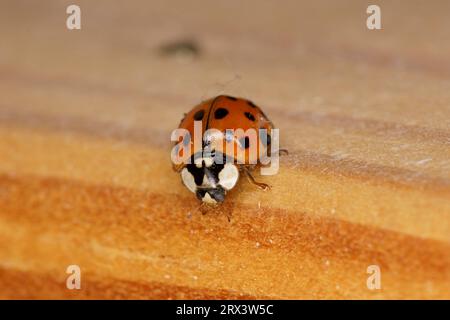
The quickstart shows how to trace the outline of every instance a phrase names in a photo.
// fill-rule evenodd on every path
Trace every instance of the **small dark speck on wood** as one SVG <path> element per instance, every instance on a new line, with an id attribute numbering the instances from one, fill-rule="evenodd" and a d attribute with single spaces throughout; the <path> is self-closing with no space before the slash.
<path id="1" fill-rule="evenodd" d="M 200 55 L 200 48 L 197 42 L 193 40 L 179 40 L 170 42 L 164 44 L 159 47 L 159 51 L 162 56 L 171 57 L 177 58 L 182 61 L 187 61 L 192 60 Z"/>

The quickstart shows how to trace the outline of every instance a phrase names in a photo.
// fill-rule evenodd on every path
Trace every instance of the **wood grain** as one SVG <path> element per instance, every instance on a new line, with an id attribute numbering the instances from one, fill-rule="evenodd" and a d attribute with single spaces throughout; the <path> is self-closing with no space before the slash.
<path id="1" fill-rule="evenodd" d="M 99 299 L 262 299 L 450 299 L 450 65 L 450 22 L 446 17 L 450 4 L 446 1 L 381 1 L 383 30 L 370 31 L 365 28 L 366 1 L 282 1 L 247 2 L 175 1 L 170 6 L 162 1 L 124 3 L 116 1 L 82 1 L 82 30 L 69 32 L 65 27 L 67 1 L 46 1 L 44 5 L 28 1 L 2 1 L 0 9 L 0 123 L 0 298 Z M 186 111 L 201 100 L 222 93 L 246 97 L 258 103 L 280 129 L 281 142 L 291 153 L 282 159 L 279 174 L 257 178 L 273 186 L 270 192 L 261 192 L 242 179 L 221 210 L 201 215 L 196 198 L 182 185 L 170 162 L 170 134 Z M 200 48 L 194 55 L 162 53 L 161 46 L 191 38 Z M 82 290 L 68 290 L 65 285 L 67 265 L 78 264 L 82 271 Z M 382 289 L 370 291 L 366 285 L 368 265 L 380 266 Z M 233 214 L 230 223 L 225 213 Z"/>

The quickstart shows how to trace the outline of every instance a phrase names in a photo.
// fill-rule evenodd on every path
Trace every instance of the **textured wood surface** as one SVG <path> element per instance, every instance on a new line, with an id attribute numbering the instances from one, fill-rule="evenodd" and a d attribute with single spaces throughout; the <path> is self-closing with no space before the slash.
<path id="1" fill-rule="evenodd" d="M 82 11 L 82 30 L 69 32 L 65 26 L 67 1 L 1 1 L 0 12 L 0 298 L 244 298 L 338 298 L 450 298 L 450 38 L 449 1 L 377 1 L 382 10 L 382 30 L 370 31 L 365 28 L 366 1 L 244 1 L 187 1 L 78 1 Z M 232 213 L 231 223 L 219 212 L 200 215 L 197 201 L 171 169 L 169 136 L 184 113 L 201 100 L 222 93 L 246 97 L 261 105 L 280 130 L 281 142 L 291 153 L 282 159 L 279 175 L 258 178 L 272 186 L 271 192 L 262 192 L 243 180 L 229 196 L 223 210 Z M 82 290 L 68 290 L 65 285 L 67 265 L 78 264 L 82 271 Z M 369 290 L 366 285 L 368 265 L 380 265 L 382 290 Z M 194 41 L 199 48 L 190 55 L 160 49 L 175 41 Z"/>

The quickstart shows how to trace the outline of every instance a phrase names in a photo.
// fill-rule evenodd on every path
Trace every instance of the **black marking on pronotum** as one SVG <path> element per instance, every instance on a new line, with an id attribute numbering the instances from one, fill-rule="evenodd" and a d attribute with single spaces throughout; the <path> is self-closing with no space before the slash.
<path id="1" fill-rule="evenodd" d="M 218 164 L 214 162 L 210 167 L 205 168 L 205 174 L 210 181 L 212 180 L 216 183 L 220 182 L 219 181 L 219 173 L 221 172 L 225 165 L 224 163 L 220 164 Z"/>
<path id="2" fill-rule="evenodd" d="M 204 114 L 204 110 L 201 110 L 197 111 L 194 115 L 194 120 L 199 121 L 201 121 L 203 118 Z"/>
<path id="3" fill-rule="evenodd" d="M 223 108 L 219 108 L 215 111 L 214 115 L 215 119 L 222 119 L 226 116 L 227 116 L 229 112 L 228 111 L 227 109 Z"/>
<path id="4" fill-rule="evenodd" d="M 248 105 L 249 105 L 253 108 L 254 108 L 258 107 L 251 101 L 247 100 Z"/>
<path id="5" fill-rule="evenodd" d="M 255 121 L 255 117 L 249 112 L 245 112 L 244 115 L 251 121 Z"/>
<path id="6" fill-rule="evenodd" d="M 234 97 L 230 96 L 227 96 L 225 97 L 233 101 L 237 101 L 238 99 Z"/>
<path id="7" fill-rule="evenodd" d="M 193 163 L 186 165 L 188 171 L 191 173 L 194 178 L 195 184 L 197 185 L 201 185 L 203 181 L 204 173 L 204 169 L 203 167 L 199 168 Z"/>
<path id="8" fill-rule="evenodd" d="M 248 149 L 250 145 L 250 142 L 249 137 L 245 136 L 247 137 L 244 137 L 240 138 L 240 143 L 243 148 Z"/>
<path id="9" fill-rule="evenodd" d="M 199 169 L 194 162 L 196 158 L 201 157 L 201 153 L 198 153 L 192 156 L 191 157 L 191 163 L 187 164 L 187 170 L 193 175 L 196 186 L 202 186 L 203 181 L 205 174 L 208 180 L 213 181 L 217 184 L 219 180 L 218 176 L 224 167 L 227 160 L 227 156 L 223 154 L 218 152 L 217 155 L 213 155 L 214 161 L 210 167 L 206 167 L 203 160 L 202 165 Z M 220 159 L 222 161 L 217 161 Z"/>

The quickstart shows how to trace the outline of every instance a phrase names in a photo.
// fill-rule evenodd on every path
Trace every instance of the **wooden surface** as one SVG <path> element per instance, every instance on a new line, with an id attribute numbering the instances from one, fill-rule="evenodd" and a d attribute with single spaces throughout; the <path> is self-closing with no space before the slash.
<path id="1" fill-rule="evenodd" d="M 70 31 L 65 28 L 65 8 L 71 1 L 1 1 L 0 12 L 0 298 L 246 298 L 338 298 L 367 299 L 394 298 L 450 298 L 450 26 L 448 1 L 381 1 L 383 30 L 370 31 L 365 28 L 366 1 L 237 1 L 204 1 L 133 1 L 77 1 L 82 11 L 82 30 Z M 182 185 L 179 177 L 171 170 L 169 136 L 184 113 L 201 100 L 222 93 L 246 97 L 261 105 L 280 130 L 281 143 L 291 154 L 282 159 L 279 175 L 258 178 L 272 185 L 272 192 L 262 192 L 243 180 L 229 196 L 224 209 L 232 213 L 231 223 L 220 213 L 199 214 L 197 199 Z M 82 271 L 82 290 L 66 290 L 66 267 L 71 264 L 78 264 Z M 369 290 L 366 285 L 368 265 L 380 265 L 382 290 Z M 160 49 L 179 40 L 194 41 L 199 49 L 189 54 Z"/>

